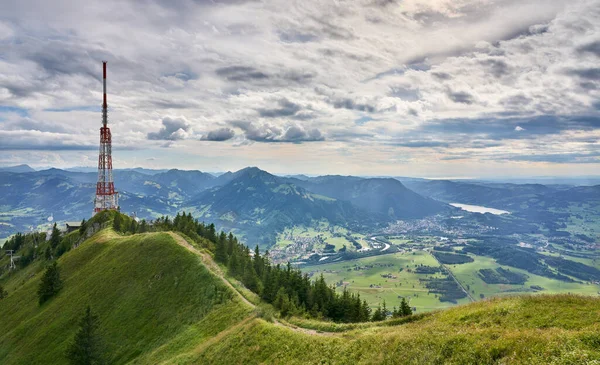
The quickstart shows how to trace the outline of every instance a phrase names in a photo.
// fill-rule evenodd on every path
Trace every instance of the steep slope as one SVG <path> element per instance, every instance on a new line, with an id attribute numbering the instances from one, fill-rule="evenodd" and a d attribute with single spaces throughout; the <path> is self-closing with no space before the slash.
<path id="1" fill-rule="evenodd" d="M 126 363 L 145 357 L 152 357 L 156 360 L 162 356 L 172 356 L 169 352 L 186 343 L 179 336 L 186 333 L 193 335 L 195 345 L 225 329 L 247 315 L 250 309 L 242 303 L 222 281 L 207 270 L 198 257 L 179 245 L 166 233 L 155 233 L 121 237 L 110 231 L 103 231 L 59 259 L 59 265 L 65 286 L 58 295 L 42 306 L 38 305 L 36 292 L 41 276 L 40 271 L 29 277 L 3 278 L 1 283 L 9 293 L 9 297 L 0 301 L 0 364 L 66 364 L 64 353 L 77 328 L 77 321 L 88 303 L 100 318 L 100 325 L 110 363 Z M 179 342 L 169 343 L 178 338 Z"/>
<path id="2" fill-rule="evenodd" d="M 381 214 L 394 219 L 420 218 L 442 212 L 449 208 L 444 204 L 422 196 L 406 188 L 400 181 L 390 178 L 361 178 L 349 176 L 323 176 L 316 178 L 294 181 L 295 184 L 315 193 L 350 202 L 355 205 L 371 212 Z"/>
<path id="3" fill-rule="evenodd" d="M 349 203 L 311 193 L 302 188 L 289 183 L 278 177 L 256 168 L 248 168 L 232 174 L 229 182 L 223 186 L 203 192 L 187 204 L 195 214 L 228 228 L 237 228 L 260 243 L 267 245 L 273 243 L 275 232 L 289 226 L 309 223 L 313 220 L 325 219 L 334 224 L 343 224 L 359 222 L 366 223 L 374 221 L 373 215 L 359 209 Z"/>

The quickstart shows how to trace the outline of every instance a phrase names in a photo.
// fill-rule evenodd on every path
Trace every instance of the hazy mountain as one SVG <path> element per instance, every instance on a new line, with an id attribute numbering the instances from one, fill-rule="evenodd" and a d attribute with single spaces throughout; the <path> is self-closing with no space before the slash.
<path id="1" fill-rule="evenodd" d="M 442 212 L 450 208 L 444 204 L 429 198 L 424 197 L 408 189 L 398 180 L 391 178 L 362 178 L 350 176 L 324 176 L 305 180 L 293 180 L 296 184 L 305 188 L 310 191 L 337 199 L 347 201 L 370 212 L 376 213 L 396 219 L 420 218 Z"/>
<path id="2" fill-rule="evenodd" d="M 516 210 L 524 200 L 555 191 L 547 186 L 538 184 L 528 184 L 524 185 L 508 184 L 479 184 L 468 182 L 463 182 L 444 180 L 429 180 L 427 181 L 405 181 L 404 183 L 408 188 L 424 196 L 430 197 L 444 202 L 470 204 L 510 210 Z"/>
<path id="3" fill-rule="evenodd" d="M 5 172 L 24 173 L 30 172 L 34 172 L 35 170 L 29 166 L 25 164 L 24 164 L 19 165 L 6 167 L 0 167 L 0 171 Z"/>

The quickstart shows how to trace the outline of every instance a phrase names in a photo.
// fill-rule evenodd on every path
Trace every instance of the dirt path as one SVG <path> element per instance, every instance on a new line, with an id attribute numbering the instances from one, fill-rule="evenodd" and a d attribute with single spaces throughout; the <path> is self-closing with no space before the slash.
<path id="1" fill-rule="evenodd" d="M 187 249 L 193 253 L 200 257 L 204 265 L 217 277 L 227 286 L 235 293 L 239 295 L 238 296 L 244 303 L 253 308 L 256 308 L 256 306 L 248 300 L 225 278 L 223 273 L 221 269 L 212 259 L 208 254 L 204 253 L 197 249 L 186 241 L 185 239 L 173 232 L 168 232 L 169 235 L 181 246 Z"/>
<path id="2" fill-rule="evenodd" d="M 209 255 L 199 250 L 187 242 L 185 239 L 174 232 L 167 232 L 176 242 L 178 244 L 200 257 L 204 265 L 217 277 L 235 293 L 239 295 L 237 296 L 246 304 L 252 308 L 256 308 L 256 306 L 245 298 L 224 276 L 224 274 L 220 267 L 215 263 Z M 330 336 L 339 334 L 338 333 L 317 331 L 318 330 L 308 329 L 281 322 L 274 318 L 273 320 L 274 325 L 287 328 L 294 331 L 310 335 Z M 252 319 L 256 318 L 256 316 L 252 315 L 233 327 L 218 334 L 215 338 L 219 338 Z M 203 348 L 207 346 L 208 342 L 204 342 L 199 348 Z"/>

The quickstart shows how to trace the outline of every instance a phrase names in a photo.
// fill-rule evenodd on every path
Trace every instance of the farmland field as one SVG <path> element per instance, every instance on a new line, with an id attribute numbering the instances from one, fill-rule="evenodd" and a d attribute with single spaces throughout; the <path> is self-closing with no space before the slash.
<path id="1" fill-rule="evenodd" d="M 481 293 L 485 297 L 503 295 L 508 295 L 522 293 L 535 293 L 530 286 L 538 286 L 544 289 L 536 292 L 545 294 L 558 293 L 574 293 L 592 295 L 596 295 L 600 289 L 597 285 L 585 283 L 569 283 L 536 275 L 532 274 L 527 271 L 503 265 L 498 265 L 494 259 L 487 257 L 469 254 L 475 261 L 459 265 L 446 265 L 460 282 L 464 287 L 468 289 L 473 297 L 480 298 Z M 480 269 L 495 269 L 499 267 L 504 268 L 516 273 L 525 274 L 528 278 L 524 285 L 510 284 L 486 284 L 478 274 Z"/>
<path id="2" fill-rule="evenodd" d="M 316 275 L 323 275 L 327 282 L 331 284 L 338 283 L 342 285 L 338 289 L 345 285 L 350 291 L 357 292 L 374 308 L 385 300 L 388 309 L 399 305 L 401 297 L 406 297 L 412 307 L 416 307 L 417 313 L 449 307 L 455 304 L 448 302 L 440 302 L 436 295 L 430 292 L 419 279 L 434 277 L 445 277 L 440 274 L 418 274 L 413 271 L 416 267 L 422 265 L 435 267 L 439 266 L 436 261 L 427 251 L 414 251 L 376 256 L 329 264 L 303 267 L 302 271 Z M 458 301 L 460 304 L 470 302 L 465 298 Z M 391 275 L 387 279 L 381 275 Z"/>

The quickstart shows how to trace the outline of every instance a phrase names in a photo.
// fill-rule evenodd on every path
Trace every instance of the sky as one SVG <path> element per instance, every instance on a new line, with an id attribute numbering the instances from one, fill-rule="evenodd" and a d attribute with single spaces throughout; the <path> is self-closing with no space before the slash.
<path id="1" fill-rule="evenodd" d="M 175 168 L 222 172 L 254 165 L 274 173 L 339 174 L 432 177 L 492 177 L 600 175 L 600 0 L 279 0 L 257 1 L 233 0 L 145 0 L 88 2 L 60 0 L 0 0 L 0 165 L 28 164 L 34 167 L 96 166 L 102 101 L 102 59 L 108 62 L 109 125 L 113 134 L 113 167 Z"/>

